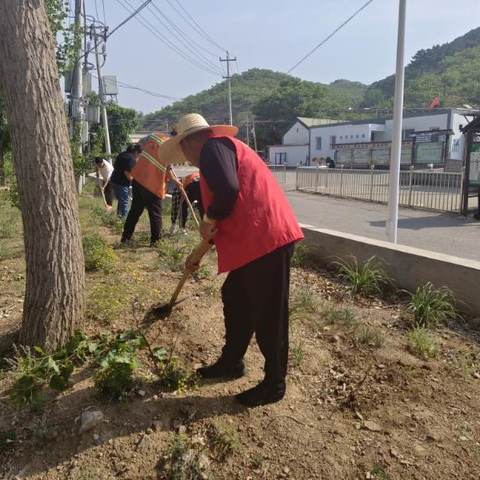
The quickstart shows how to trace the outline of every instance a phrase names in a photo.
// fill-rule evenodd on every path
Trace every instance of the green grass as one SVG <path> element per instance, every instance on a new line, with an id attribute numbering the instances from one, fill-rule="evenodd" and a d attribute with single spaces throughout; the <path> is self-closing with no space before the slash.
<path id="1" fill-rule="evenodd" d="M 438 345 L 436 343 L 429 334 L 425 328 L 421 327 L 416 327 L 407 333 L 408 343 L 408 348 L 412 353 L 421 358 L 426 360 L 432 358 L 434 358 L 438 355 L 439 351 Z"/>
<path id="2" fill-rule="evenodd" d="M 372 257 L 362 264 L 359 264 L 356 258 L 352 257 L 350 261 L 344 260 L 338 261 L 333 264 L 337 266 L 340 278 L 348 284 L 352 295 L 360 293 L 366 295 L 380 295 L 384 293 L 387 287 L 391 285 L 391 281 L 379 261 L 374 257 Z"/>
<path id="3" fill-rule="evenodd" d="M 454 319 L 460 317 L 455 307 L 455 299 L 453 293 L 447 287 L 435 288 L 431 281 L 417 288 L 415 292 L 410 294 L 410 300 L 408 310 L 414 315 L 414 325 L 427 328 L 436 326 L 440 323 L 450 319 Z"/>
<path id="4" fill-rule="evenodd" d="M 231 456 L 240 446 L 239 436 L 233 425 L 229 425 L 216 421 L 209 425 L 207 432 L 209 443 L 209 447 L 214 454 L 217 460 L 222 461 Z"/>
<path id="5" fill-rule="evenodd" d="M 292 321 L 296 320 L 309 319 L 318 311 L 319 305 L 316 295 L 312 290 L 306 287 L 296 287 L 291 293 L 289 309 L 290 318 Z"/>
<path id="6" fill-rule="evenodd" d="M 126 302 L 126 298 L 129 293 L 129 288 L 125 285 L 120 283 L 116 284 L 110 284 L 106 282 L 104 283 L 97 283 L 87 295 L 87 316 L 93 320 L 97 321 L 103 324 L 110 324 L 129 308 L 129 304 Z"/>
<path id="7" fill-rule="evenodd" d="M 299 268 L 312 268 L 315 264 L 315 259 L 310 248 L 303 242 L 295 244 L 295 249 L 291 261 L 291 266 Z"/>
<path id="8" fill-rule="evenodd" d="M 360 345 L 375 348 L 379 348 L 383 346 L 385 340 L 384 336 L 382 332 L 379 328 L 364 325 L 358 327 L 355 331 L 355 341 Z"/>
<path id="9" fill-rule="evenodd" d="M 338 326 L 344 328 L 348 330 L 356 328 L 358 322 L 355 315 L 354 311 L 348 308 L 338 308 L 332 305 L 328 305 L 322 313 L 323 317 L 325 321 L 328 325 L 333 325 Z"/>
<path id="10" fill-rule="evenodd" d="M 83 238 L 83 248 L 85 260 L 85 267 L 86 271 L 98 271 L 100 270 L 106 273 L 111 272 L 114 268 L 116 263 L 117 257 L 111 246 L 109 246 L 103 238 L 98 234 L 91 234 Z"/>
<path id="11" fill-rule="evenodd" d="M 291 346 L 290 351 L 290 366 L 295 369 L 295 368 L 299 368 L 303 362 L 305 355 L 305 353 L 301 345 L 297 343 L 295 343 Z"/>

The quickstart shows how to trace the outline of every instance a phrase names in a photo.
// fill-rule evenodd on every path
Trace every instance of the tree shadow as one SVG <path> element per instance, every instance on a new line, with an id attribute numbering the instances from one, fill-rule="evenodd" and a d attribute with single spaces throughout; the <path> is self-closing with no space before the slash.
<path id="1" fill-rule="evenodd" d="M 476 220 L 458 215 L 457 216 L 446 214 L 441 214 L 434 216 L 428 216 L 412 218 L 400 218 L 398 221 L 398 227 L 401 229 L 418 230 L 436 228 L 461 227 L 480 227 L 480 223 Z M 386 224 L 386 220 L 379 220 L 375 221 L 370 221 L 369 224 L 374 227 L 381 228 L 385 228 Z"/>
<path id="2" fill-rule="evenodd" d="M 196 394 L 182 397 L 167 396 L 158 398 L 152 397 L 147 400 L 141 399 L 132 399 L 127 402 L 102 403 L 96 398 L 93 386 L 75 391 L 68 391 L 48 405 L 47 423 L 50 434 L 31 446 L 36 458 L 30 457 L 31 461 L 25 473 L 27 477 L 45 472 L 62 464 L 89 449 L 106 444 L 112 444 L 112 449 L 116 450 L 112 439 L 145 433 L 148 429 L 155 427 L 156 431 L 173 431 L 176 425 L 187 425 L 192 422 L 228 414 L 238 415 L 248 410 L 235 401 L 232 395 L 205 397 Z M 105 420 L 93 430 L 79 435 L 79 415 L 87 409 L 99 409 L 105 414 Z M 115 452 L 122 461 L 128 461 L 128 455 L 124 452 Z M 142 441 L 143 435 L 140 435 L 135 446 L 131 452 L 135 452 Z M 26 466 L 16 465 L 19 469 Z"/>

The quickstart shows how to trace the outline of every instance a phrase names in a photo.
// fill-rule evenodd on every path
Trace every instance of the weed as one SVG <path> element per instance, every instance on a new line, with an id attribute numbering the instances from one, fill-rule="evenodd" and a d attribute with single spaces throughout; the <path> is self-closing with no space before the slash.
<path id="1" fill-rule="evenodd" d="M 435 326 L 439 323 L 451 319 L 458 318 L 459 315 L 455 308 L 455 299 L 453 293 L 447 287 L 435 288 L 431 281 L 417 288 L 415 292 L 411 294 L 410 302 L 408 308 L 410 312 L 414 315 L 414 321 L 416 326 L 427 327 Z"/>
<path id="2" fill-rule="evenodd" d="M 312 267 L 315 263 L 311 250 L 305 243 L 300 243 L 295 246 L 295 249 L 291 261 L 291 266 L 299 268 L 305 268 Z"/>
<path id="3" fill-rule="evenodd" d="M 59 391 L 63 390 L 67 388 L 69 379 L 74 367 L 72 361 L 63 355 L 50 355 L 46 353 L 39 347 L 34 347 L 33 351 L 27 347 L 23 347 L 20 349 L 16 349 L 16 353 L 13 359 L 8 360 L 10 366 L 14 369 L 16 380 L 9 392 L 11 401 L 19 407 L 28 406 L 35 410 L 41 410 L 45 401 L 44 388 L 48 386 L 53 389 Z"/>
<path id="4" fill-rule="evenodd" d="M 456 366 L 462 370 L 464 377 L 469 377 L 473 375 L 479 371 L 480 367 L 480 354 L 470 351 L 462 351 L 458 352 L 454 359 Z"/>
<path id="5" fill-rule="evenodd" d="M 158 244 L 158 253 L 160 257 L 161 261 L 169 270 L 174 271 L 179 271 L 183 269 L 184 263 L 184 258 L 187 251 L 185 245 L 174 244 L 166 239 L 161 239 Z"/>
<path id="6" fill-rule="evenodd" d="M 125 301 L 126 289 L 124 285 L 118 284 L 114 286 L 105 284 L 96 284 L 87 296 L 87 316 L 92 319 L 100 322 L 104 324 L 109 324 L 117 318 L 125 310 Z"/>
<path id="7" fill-rule="evenodd" d="M 303 350 L 301 345 L 299 344 L 294 344 L 290 349 L 290 363 L 292 368 L 299 368 L 301 365 L 304 359 L 304 350 Z"/>
<path id="8" fill-rule="evenodd" d="M 207 432 L 210 446 L 210 448 L 214 453 L 218 461 L 223 461 L 234 453 L 239 447 L 240 443 L 238 435 L 234 427 L 230 425 L 221 424 L 218 422 L 210 424 Z"/>
<path id="9" fill-rule="evenodd" d="M 159 463 L 159 469 L 162 476 L 160 477 L 169 480 L 197 480 L 210 478 L 209 471 L 209 461 L 207 456 L 200 450 L 193 448 L 188 438 L 184 435 L 175 435 L 170 444 L 162 459 Z"/>
<path id="10" fill-rule="evenodd" d="M 437 356 L 439 350 L 437 345 L 433 339 L 430 336 L 425 328 L 421 327 L 416 327 L 409 331 L 407 335 L 408 339 L 408 347 L 410 351 L 421 358 L 426 359 L 433 358 Z"/>
<path id="11" fill-rule="evenodd" d="M 377 294 L 382 294 L 386 287 L 391 284 L 391 281 L 376 257 L 372 257 L 362 264 L 359 264 L 356 258 L 352 257 L 351 261 L 341 261 L 335 262 L 339 272 L 340 277 L 349 284 L 352 295 L 362 293 L 366 295 Z"/>
<path id="12" fill-rule="evenodd" d="M 289 313 L 292 320 L 305 318 L 310 316 L 317 312 L 318 308 L 318 302 L 314 293 L 309 289 L 305 287 L 297 287 L 292 293 L 290 302 Z"/>
<path id="13" fill-rule="evenodd" d="M 209 266 L 204 264 L 205 265 L 201 265 L 199 269 L 195 272 L 194 271 L 193 277 L 197 280 L 205 280 L 211 278 L 212 274 L 211 270 Z"/>
<path id="14" fill-rule="evenodd" d="M 256 452 L 254 452 L 251 457 L 251 467 L 255 470 L 259 470 L 262 468 L 264 459 L 262 455 L 260 453 Z"/>
<path id="15" fill-rule="evenodd" d="M 99 361 L 100 368 L 96 373 L 94 377 L 94 382 L 96 387 L 105 398 L 112 400 L 116 400 L 123 394 L 132 388 L 134 381 L 134 371 L 139 367 L 138 354 L 138 350 L 146 346 L 144 338 L 135 331 L 127 331 L 120 334 L 109 343 L 103 356 Z"/>
<path id="16" fill-rule="evenodd" d="M 336 308 L 335 306 L 329 305 L 323 312 L 323 316 L 327 324 L 332 325 L 340 326 L 344 328 L 351 329 L 355 328 L 357 325 L 357 320 L 354 313 L 351 309 L 347 308 Z"/>
<path id="17" fill-rule="evenodd" d="M 355 330 L 355 339 L 358 344 L 375 348 L 380 348 L 384 343 L 384 337 L 380 329 L 364 325 Z"/>
<path id="18" fill-rule="evenodd" d="M 85 267 L 86 271 L 96 271 L 101 270 L 105 272 L 109 272 L 113 270 L 117 258 L 113 250 L 99 234 L 93 234 L 83 238 L 83 246 L 85 261 Z"/>
<path id="19" fill-rule="evenodd" d="M 196 387 L 198 380 L 195 373 L 184 368 L 176 357 L 171 354 L 169 355 L 165 349 L 161 347 L 157 347 L 153 349 L 155 361 L 159 370 L 160 384 L 165 388 L 172 391 L 183 391 Z"/>
<path id="20" fill-rule="evenodd" d="M 376 479 L 381 480 L 389 480 L 389 476 L 385 471 L 381 465 L 375 463 L 372 468 L 370 472 L 371 476 Z"/>
<path id="21" fill-rule="evenodd" d="M 115 233 L 120 235 L 123 231 L 124 225 L 123 220 L 112 212 L 107 212 L 103 207 L 95 206 L 92 210 L 94 215 L 103 225 L 107 227 Z"/>
<path id="22" fill-rule="evenodd" d="M 0 205 L 0 239 L 9 239 L 17 237 L 21 235 L 21 219 L 20 212 L 16 209 L 10 206 L 4 205 Z"/>
<path id="23" fill-rule="evenodd" d="M 16 435 L 15 431 L 0 431 L 0 454 L 14 447 L 16 440 Z"/>

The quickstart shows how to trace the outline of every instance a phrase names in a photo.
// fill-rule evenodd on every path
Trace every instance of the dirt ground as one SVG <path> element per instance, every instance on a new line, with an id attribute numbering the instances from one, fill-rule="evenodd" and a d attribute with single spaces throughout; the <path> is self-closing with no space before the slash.
<path id="1" fill-rule="evenodd" d="M 460 322 L 431 332 L 440 349 L 436 358 L 424 360 L 408 352 L 404 306 L 373 298 L 351 297 L 344 285 L 328 272 L 294 268 L 292 278 L 291 362 L 286 399 L 279 403 L 249 410 L 238 405 L 232 396 L 262 379 L 262 357 L 254 341 L 246 356 L 248 374 L 242 379 L 225 382 L 200 382 L 196 388 L 173 393 L 159 387 L 147 356 L 143 357 L 136 388 L 120 401 L 109 402 L 99 399 L 92 380 L 92 369 L 88 365 L 73 372 L 74 386 L 59 394 L 50 395 L 42 414 L 12 406 L 8 394 L 14 375 L 4 366 L 0 373 L 0 433 L 15 431 L 15 441 L 0 449 L 0 479 L 79 480 L 189 478 L 236 479 L 480 479 L 480 354 L 478 333 Z M 133 328 L 151 304 L 166 300 L 180 277 L 180 270 L 148 246 L 148 227 L 143 219 L 133 248 L 114 250 L 118 258 L 113 273 L 88 273 L 88 316 L 84 332 L 90 335 Z M 211 255 L 201 277 L 188 282 L 183 293 L 186 298 L 168 319 L 151 325 L 148 336 L 153 344 L 173 349 L 181 361 L 191 369 L 215 360 L 223 343 L 223 319 L 219 289 L 224 278 L 215 276 L 215 256 Z M 0 237 L 0 338 L 16 327 L 21 318 L 25 268 L 22 256 L 21 230 Z M 167 476 L 162 466 L 172 441 L 180 433 L 193 450 L 202 452 L 203 473 L 196 476 Z M 84 233 L 98 232 L 114 246 L 120 236 L 97 220 L 91 210 L 100 202 L 84 196 L 81 201 Z M 223 457 L 216 455 L 209 439 L 213 427 L 230 432 L 231 452 Z M 106 419 L 92 431 L 79 435 L 79 417 L 85 410 L 101 410 Z M 348 322 L 334 321 L 331 312 L 350 311 Z M 173 246 L 186 240 L 179 234 L 167 240 Z M 143 306 L 135 316 L 131 306 L 135 299 Z M 196 240 L 192 231 L 187 236 L 191 244 Z"/>

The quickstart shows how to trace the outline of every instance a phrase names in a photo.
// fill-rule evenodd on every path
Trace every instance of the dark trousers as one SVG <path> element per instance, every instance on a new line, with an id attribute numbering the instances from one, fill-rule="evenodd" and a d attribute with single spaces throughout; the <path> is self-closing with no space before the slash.
<path id="1" fill-rule="evenodd" d="M 129 240 L 132 236 L 139 219 L 146 207 L 149 216 L 151 233 L 151 242 L 153 243 L 159 241 L 162 223 L 162 200 L 158 197 L 143 187 L 137 182 L 133 181 L 132 186 L 132 203 L 124 226 L 124 230 L 122 236 L 122 241 Z"/>
<path id="2" fill-rule="evenodd" d="M 229 273 L 222 288 L 226 334 L 226 341 L 221 357 L 231 364 L 242 360 L 254 332 L 260 349 L 265 359 L 265 380 L 273 382 L 283 381 L 287 373 L 288 351 L 290 262 L 294 247 L 293 243 L 278 249 L 240 268 Z"/>
<path id="3" fill-rule="evenodd" d="M 172 225 L 176 224 L 177 219 L 180 213 L 180 227 L 185 228 L 188 218 L 189 208 L 182 196 L 180 189 L 177 186 L 172 194 L 172 198 L 171 221 Z M 191 203 L 197 202 L 196 205 L 201 219 L 204 214 L 199 181 L 194 181 L 186 189 L 187 196 Z"/>
<path id="4" fill-rule="evenodd" d="M 105 198 L 107 205 L 111 207 L 113 204 L 114 195 L 113 188 L 112 184 L 109 181 L 104 188 L 104 192 Z"/>

